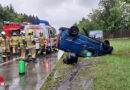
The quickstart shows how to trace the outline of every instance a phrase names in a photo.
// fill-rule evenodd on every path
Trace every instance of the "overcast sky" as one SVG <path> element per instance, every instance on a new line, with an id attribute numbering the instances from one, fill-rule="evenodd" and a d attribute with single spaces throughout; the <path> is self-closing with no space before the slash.
<path id="1" fill-rule="evenodd" d="M 49 23 L 53 26 L 58 29 L 58 28 L 63 26 L 68 27 L 72 26 L 75 22 L 77 22 L 83 18 L 81 17 L 87 17 L 87 16 L 92 10 L 93 9 L 97 8 L 98 6 L 99 0 L 0 0 L 0 2 L 2 5 L 3 6 L 8 6 L 6 5 L 12 4 L 15 10 L 19 13 L 25 13 L 29 15 L 37 15 L 41 20 L 45 20 L 49 21 Z"/>

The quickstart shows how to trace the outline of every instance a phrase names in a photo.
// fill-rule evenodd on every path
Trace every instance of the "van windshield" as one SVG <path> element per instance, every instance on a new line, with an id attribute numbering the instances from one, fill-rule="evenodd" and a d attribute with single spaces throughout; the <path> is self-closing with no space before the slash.
<path id="1" fill-rule="evenodd" d="M 34 38 L 38 38 L 40 35 L 40 33 L 44 33 L 43 30 L 34 30 L 34 34 L 33 32 Z"/>

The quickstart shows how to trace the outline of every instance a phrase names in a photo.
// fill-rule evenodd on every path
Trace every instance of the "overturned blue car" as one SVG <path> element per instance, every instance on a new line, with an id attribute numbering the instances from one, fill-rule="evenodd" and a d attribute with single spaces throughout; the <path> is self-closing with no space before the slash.
<path id="1" fill-rule="evenodd" d="M 91 38 L 82 34 L 79 34 L 79 30 L 78 27 L 74 26 L 70 27 L 72 28 L 60 28 L 60 33 L 58 37 L 58 47 L 59 49 L 64 51 L 67 52 L 75 54 L 76 57 L 81 56 L 81 57 L 94 56 L 100 56 L 108 54 L 111 54 L 113 50 L 113 49 L 112 45 L 111 47 L 109 42 L 110 41 L 106 40 L 102 42 L 98 40 Z M 71 56 L 70 54 L 69 59 Z"/>

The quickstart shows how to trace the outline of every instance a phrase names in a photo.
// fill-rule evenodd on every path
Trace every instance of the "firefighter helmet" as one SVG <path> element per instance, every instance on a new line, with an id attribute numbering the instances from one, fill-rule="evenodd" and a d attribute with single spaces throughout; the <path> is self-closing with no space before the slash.
<path id="1" fill-rule="evenodd" d="M 14 36 L 18 35 L 14 32 L 13 35 Z"/>
<path id="2" fill-rule="evenodd" d="M 21 31 L 20 34 L 25 34 L 25 31 Z"/>
<path id="3" fill-rule="evenodd" d="M 1 34 L 2 35 L 6 35 L 6 32 L 2 31 Z"/>
<path id="4" fill-rule="evenodd" d="M 28 34 L 33 34 L 33 30 L 31 28 L 28 32 Z"/>

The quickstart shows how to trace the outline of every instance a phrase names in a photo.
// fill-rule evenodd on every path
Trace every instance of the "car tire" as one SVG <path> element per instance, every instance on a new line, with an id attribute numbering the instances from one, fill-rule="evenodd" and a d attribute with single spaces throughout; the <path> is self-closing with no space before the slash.
<path id="1" fill-rule="evenodd" d="M 76 37 L 78 35 L 79 31 L 78 27 L 74 26 L 72 26 L 69 30 L 69 35 L 73 37 Z"/>
<path id="2" fill-rule="evenodd" d="M 104 50 L 108 50 L 110 48 L 110 44 L 108 40 L 104 40 L 106 41 L 103 41 L 103 46 Z"/>
<path id="3" fill-rule="evenodd" d="M 68 64 L 67 60 L 67 56 L 65 56 L 67 55 L 63 56 L 63 62 L 64 64 Z"/>
<path id="4" fill-rule="evenodd" d="M 112 54 L 113 48 L 111 45 L 108 51 L 109 51 L 109 54 Z"/>
<path id="5" fill-rule="evenodd" d="M 63 59 L 63 63 L 68 64 L 77 64 L 78 60 L 78 57 L 76 56 L 70 56 L 70 58 L 67 54 L 67 56 L 64 56 Z"/>

